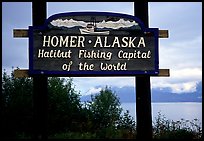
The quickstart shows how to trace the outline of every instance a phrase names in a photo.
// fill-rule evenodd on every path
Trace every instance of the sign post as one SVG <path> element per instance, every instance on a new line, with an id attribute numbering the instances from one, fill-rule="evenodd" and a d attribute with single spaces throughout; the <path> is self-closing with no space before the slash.
<path id="1" fill-rule="evenodd" d="M 152 123 L 151 104 L 151 91 L 150 80 L 150 76 L 136 76 L 136 108 L 137 126 L 137 139 L 150 140 L 152 139 Z M 148 27 L 148 2 L 143 2 L 143 1 L 141 2 L 134 2 L 134 9 L 135 15 L 143 21 L 146 27 Z"/>
<path id="2" fill-rule="evenodd" d="M 33 76 L 33 121 L 34 119 L 33 126 L 33 130 L 34 136 L 33 134 L 33 139 L 47 139 L 47 120 L 48 112 L 47 114 L 48 109 L 47 108 L 48 96 L 47 83 L 48 81 L 46 76 L 40 75 L 35 75 L 37 76 Z M 43 0 L 38 2 L 34 1 L 32 3 L 32 14 L 33 26 L 38 26 L 44 24 L 46 17 L 46 1 Z"/>

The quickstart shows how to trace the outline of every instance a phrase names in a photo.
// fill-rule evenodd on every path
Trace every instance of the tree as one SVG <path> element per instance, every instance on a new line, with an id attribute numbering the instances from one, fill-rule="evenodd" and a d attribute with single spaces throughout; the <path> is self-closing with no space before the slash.
<path id="1" fill-rule="evenodd" d="M 101 90 L 99 94 L 94 97 L 92 95 L 92 100 L 84 105 L 83 107 L 80 101 L 80 94 L 74 88 L 72 78 L 49 77 L 48 80 L 48 131 L 49 135 L 54 135 L 57 133 L 66 133 L 81 132 L 80 135 L 85 135 L 86 133 L 90 133 L 91 137 L 108 138 L 113 138 L 118 136 L 118 129 L 122 129 L 124 128 L 127 130 L 133 126 L 130 118 L 128 113 L 121 117 L 122 107 L 121 109 L 119 99 L 115 93 L 113 93 L 111 89 L 107 87 Z M 33 116 L 33 78 L 14 78 L 14 74 L 13 70 L 10 76 L 5 71 L 2 75 L 2 92 L 0 96 L 0 123 L 0 127 L 1 131 L 0 134 L 0 138 L 7 138 L 31 137 L 32 132 Z"/>
<path id="2" fill-rule="evenodd" d="M 0 96 L 0 113 L 1 123 L 0 127 L 2 132 L 0 132 L 0 138 L 15 138 L 22 135 L 22 134 L 28 136 L 32 134 L 33 114 L 33 82 L 32 78 L 14 78 L 14 71 L 12 71 L 11 75 L 8 75 L 4 69 L 2 76 L 2 92 Z M 68 79 L 56 77 L 49 77 L 48 80 L 48 129 L 49 133 L 54 133 L 62 131 L 76 130 L 80 124 L 81 116 L 81 107 L 79 94 L 74 89 L 71 77 Z"/>
<path id="3" fill-rule="evenodd" d="M 79 93 L 76 92 L 73 87 L 72 79 L 70 78 L 68 79 L 56 77 L 50 77 L 48 80 L 48 92 L 49 96 L 48 101 L 48 114 L 49 122 L 48 120 L 49 130 L 51 133 L 63 131 L 74 130 L 74 128 L 78 128 L 74 124 L 76 123 L 80 116 L 81 107 Z"/>
<path id="4" fill-rule="evenodd" d="M 116 94 L 112 92 L 110 88 L 106 87 L 106 88 L 101 90 L 99 94 L 94 97 L 92 97 L 92 102 L 90 106 L 91 107 L 90 109 L 93 113 L 93 117 L 94 117 L 93 121 L 97 129 L 98 128 L 102 128 L 111 127 L 111 126 L 115 127 L 117 122 L 120 118 L 121 113 L 122 111 L 122 107 L 121 109 L 119 99 Z"/>
<path id="5" fill-rule="evenodd" d="M 0 108 L 1 114 L 1 128 L 2 133 L 1 137 L 9 137 L 11 138 L 19 135 L 19 133 L 25 133 L 25 132 L 30 134 L 32 131 L 32 106 L 33 108 L 32 101 L 32 79 L 30 78 L 14 78 L 14 72 L 12 71 L 11 75 L 8 75 L 4 69 L 4 71 L 2 77 L 2 84 L 1 105 L 1 110 Z"/>
<path id="6" fill-rule="evenodd" d="M 106 86 L 105 88 L 101 90 L 99 94 L 96 95 L 91 97 L 90 108 L 91 113 L 92 111 L 92 120 L 96 134 L 97 138 L 135 138 L 136 128 L 135 122 L 134 122 L 133 118 L 129 115 L 129 111 L 126 111 L 122 116 L 122 110 L 121 105 L 119 99 L 115 93 L 109 88 Z"/>

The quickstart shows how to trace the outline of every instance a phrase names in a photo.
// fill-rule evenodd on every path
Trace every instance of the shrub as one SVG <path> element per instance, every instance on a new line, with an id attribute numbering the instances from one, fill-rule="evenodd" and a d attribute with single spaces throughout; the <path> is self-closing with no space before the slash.
<path id="1" fill-rule="evenodd" d="M 178 121 L 175 121 L 166 119 L 166 117 L 159 112 L 157 117 L 154 123 L 153 124 L 153 138 L 158 139 L 186 139 L 190 140 L 195 139 L 201 139 L 202 137 L 202 130 L 198 119 L 195 119 L 192 121 L 182 119 Z"/>

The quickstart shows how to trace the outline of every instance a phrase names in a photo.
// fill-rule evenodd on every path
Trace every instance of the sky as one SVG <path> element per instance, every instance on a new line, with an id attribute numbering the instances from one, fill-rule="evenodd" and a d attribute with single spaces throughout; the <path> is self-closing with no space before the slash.
<path id="1" fill-rule="evenodd" d="M 170 77 L 151 77 L 151 88 L 157 88 L 159 89 L 170 88 L 172 92 L 176 93 L 189 92 L 193 92 L 196 90 L 196 86 L 202 79 L 202 2 L 148 2 L 149 10 L 149 28 L 158 28 L 161 30 L 169 30 L 169 38 L 159 38 L 159 69 L 170 69 Z M 13 38 L 13 29 L 28 29 L 28 26 L 32 26 L 31 7 L 31 3 L 27 2 L 3 2 L 2 5 L 2 73 L 4 69 L 9 73 L 13 67 L 18 67 L 21 69 L 28 69 L 28 38 Z M 47 18 L 54 14 L 70 12 L 82 12 L 87 11 L 108 12 L 121 13 L 133 15 L 134 11 L 133 2 L 49 2 L 47 5 Z M 73 82 L 76 90 L 80 92 L 83 95 L 93 94 L 100 91 L 103 87 L 107 86 L 114 87 L 135 86 L 135 77 L 73 77 Z"/>

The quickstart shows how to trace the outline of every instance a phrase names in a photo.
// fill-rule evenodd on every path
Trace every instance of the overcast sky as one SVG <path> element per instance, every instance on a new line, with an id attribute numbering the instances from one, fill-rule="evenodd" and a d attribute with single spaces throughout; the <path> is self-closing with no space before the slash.
<path id="1" fill-rule="evenodd" d="M 171 88 L 172 92 L 180 93 L 183 92 L 190 92 L 195 91 L 196 85 L 198 82 L 202 81 L 202 2 L 149 2 L 149 27 L 162 29 L 169 30 L 169 38 L 165 38 L 159 39 L 159 69 L 170 69 L 170 77 L 151 77 L 151 88 Z M 13 38 L 13 29 L 28 29 L 28 26 L 32 26 L 31 13 L 31 3 L 17 2 L 3 2 L 2 5 L 2 72 L 5 68 L 9 73 L 13 65 L 14 68 L 18 67 L 22 69 L 28 69 L 28 38 Z M 52 3 L 47 3 L 47 18 L 54 14 L 67 12 L 86 11 L 109 12 L 121 13 L 133 15 L 133 2 L 75 2 L 77 3 L 69 2 L 63 3 L 57 2 Z M 89 94 L 100 91 L 100 88 L 96 89 L 95 86 L 116 86 L 120 87 L 127 86 L 135 86 L 135 77 L 75 77 L 73 78 L 76 89 L 81 91 L 81 94 Z"/>

